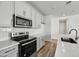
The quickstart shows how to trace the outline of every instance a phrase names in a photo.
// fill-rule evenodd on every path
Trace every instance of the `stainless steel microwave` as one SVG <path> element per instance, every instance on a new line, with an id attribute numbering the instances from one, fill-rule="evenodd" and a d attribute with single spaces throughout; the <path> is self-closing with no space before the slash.
<path id="1" fill-rule="evenodd" d="M 15 13 L 13 16 L 13 27 L 22 28 L 31 28 L 32 26 L 32 20 L 27 19 L 19 16 L 15 16 Z"/>

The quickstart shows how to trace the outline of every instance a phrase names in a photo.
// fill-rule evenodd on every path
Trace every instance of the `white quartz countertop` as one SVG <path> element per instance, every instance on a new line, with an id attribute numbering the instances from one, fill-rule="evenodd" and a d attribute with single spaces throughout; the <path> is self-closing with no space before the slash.
<path id="1" fill-rule="evenodd" d="M 55 57 L 79 57 L 79 38 L 77 41 L 78 43 L 77 44 L 66 42 L 61 41 L 61 37 L 66 36 L 64 37 L 69 37 L 69 36 L 70 35 L 59 35 L 58 42 L 57 41 L 57 46 L 55 54 Z M 72 37 L 74 36 L 70 36 L 71 37 Z"/>
<path id="2" fill-rule="evenodd" d="M 20 43 L 10 40 L 3 40 L 5 41 L 0 41 L 0 50 L 2 50 L 15 45 L 18 45 Z"/>

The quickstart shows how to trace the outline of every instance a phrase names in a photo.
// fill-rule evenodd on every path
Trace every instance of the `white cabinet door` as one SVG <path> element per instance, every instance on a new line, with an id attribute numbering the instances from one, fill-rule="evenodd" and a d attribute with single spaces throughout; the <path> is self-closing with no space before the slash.
<path id="1" fill-rule="evenodd" d="M 40 28 L 41 20 L 41 16 L 39 12 L 37 10 L 36 13 L 36 21 L 35 19 L 36 23 L 35 26 L 36 28 Z"/>
<path id="2" fill-rule="evenodd" d="M 38 37 L 37 40 L 37 52 L 40 48 L 40 41 Z"/>
<path id="3" fill-rule="evenodd" d="M 0 51 L 0 57 L 14 57 L 18 56 L 18 45 L 14 45 L 16 46 L 12 46 L 8 48 L 4 49 Z"/>
<path id="4" fill-rule="evenodd" d="M 41 22 L 40 20 L 41 24 L 45 24 L 44 17 L 45 16 L 41 15 Z"/>
<path id="5" fill-rule="evenodd" d="M 16 15 L 18 15 L 24 17 L 28 19 L 31 19 L 31 7 L 27 2 L 19 1 L 15 1 L 15 11 Z"/>
<path id="6" fill-rule="evenodd" d="M 42 40 L 40 36 L 39 40 L 40 44 L 40 49 L 42 46 Z"/>
<path id="7" fill-rule="evenodd" d="M 23 14 L 26 16 L 24 17 L 31 20 L 32 18 L 32 14 L 31 16 L 32 10 L 31 11 L 32 8 L 27 2 L 24 7 Z"/>
<path id="8" fill-rule="evenodd" d="M 12 20 L 11 18 L 12 14 L 11 16 L 11 9 L 12 11 L 11 6 L 11 2 L 9 1 L 0 1 L 0 26 L 11 26 L 11 20 Z"/>
<path id="9" fill-rule="evenodd" d="M 12 53 L 4 57 L 18 57 L 18 52 L 16 50 L 15 53 Z"/>
<path id="10" fill-rule="evenodd" d="M 36 12 L 34 8 L 32 8 L 32 27 L 35 28 L 36 24 Z"/>
<path id="11" fill-rule="evenodd" d="M 15 1 L 15 14 L 21 16 L 23 16 L 23 12 L 24 8 L 23 2 L 19 1 Z"/>
<path id="12" fill-rule="evenodd" d="M 44 44 L 43 38 L 41 36 L 39 39 L 40 44 L 40 48 L 42 48 Z"/>
<path id="13" fill-rule="evenodd" d="M 37 51 L 41 48 L 43 48 L 41 47 L 45 44 L 44 43 L 41 37 L 38 37 L 37 40 Z"/>
<path id="14" fill-rule="evenodd" d="M 38 21 L 39 19 L 38 25 L 39 29 L 41 26 L 42 15 L 39 13 L 39 17 Z"/>
<path id="15" fill-rule="evenodd" d="M 40 28 L 41 26 L 41 21 L 43 21 L 43 15 L 38 11 L 34 8 L 32 7 L 31 11 L 32 9 L 32 19 L 33 25 L 32 23 L 33 27 L 34 28 Z"/>
<path id="16" fill-rule="evenodd" d="M 35 19 L 36 22 L 35 27 L 38 28 L 39 24 L 39 14 L 36 10 L 36 21 Z"/>

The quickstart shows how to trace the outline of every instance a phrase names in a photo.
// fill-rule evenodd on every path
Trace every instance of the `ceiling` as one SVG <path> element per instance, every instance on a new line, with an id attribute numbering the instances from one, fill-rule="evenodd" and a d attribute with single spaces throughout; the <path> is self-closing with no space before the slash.
<path id="1" fill-rule="evenodd" d="M 57 17 L 64 16 L 68 16 L 72 15 L 79 14 L 79 1 L 71 1 L 71 3 L 67 4 L 65 3 L 69 1 L 29 1 L 30 5 L 31 4 L 36 8 L 44 15 L 52 15 Z"/>

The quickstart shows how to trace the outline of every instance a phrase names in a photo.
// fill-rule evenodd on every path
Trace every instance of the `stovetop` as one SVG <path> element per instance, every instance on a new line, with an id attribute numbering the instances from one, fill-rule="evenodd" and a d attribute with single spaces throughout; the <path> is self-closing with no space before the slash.
<path id="1" fill-rule="evenodd" d="M 11 40 L 16 41 L 22 43 L 31 41 L 37 38 L 35 37 L 31 36 L 26 39 L 13 39 Z"/>
<path id="2" fill-rule="evenodd" d="M 36 37 L 30 36 L 29 37 L 29 32 L 14 32 L 16 33 L 12 33 L 11 39 L 14 41 L 21 42 L 19 43 L 28 42 L 32 40 L 36 39 Z"/>

